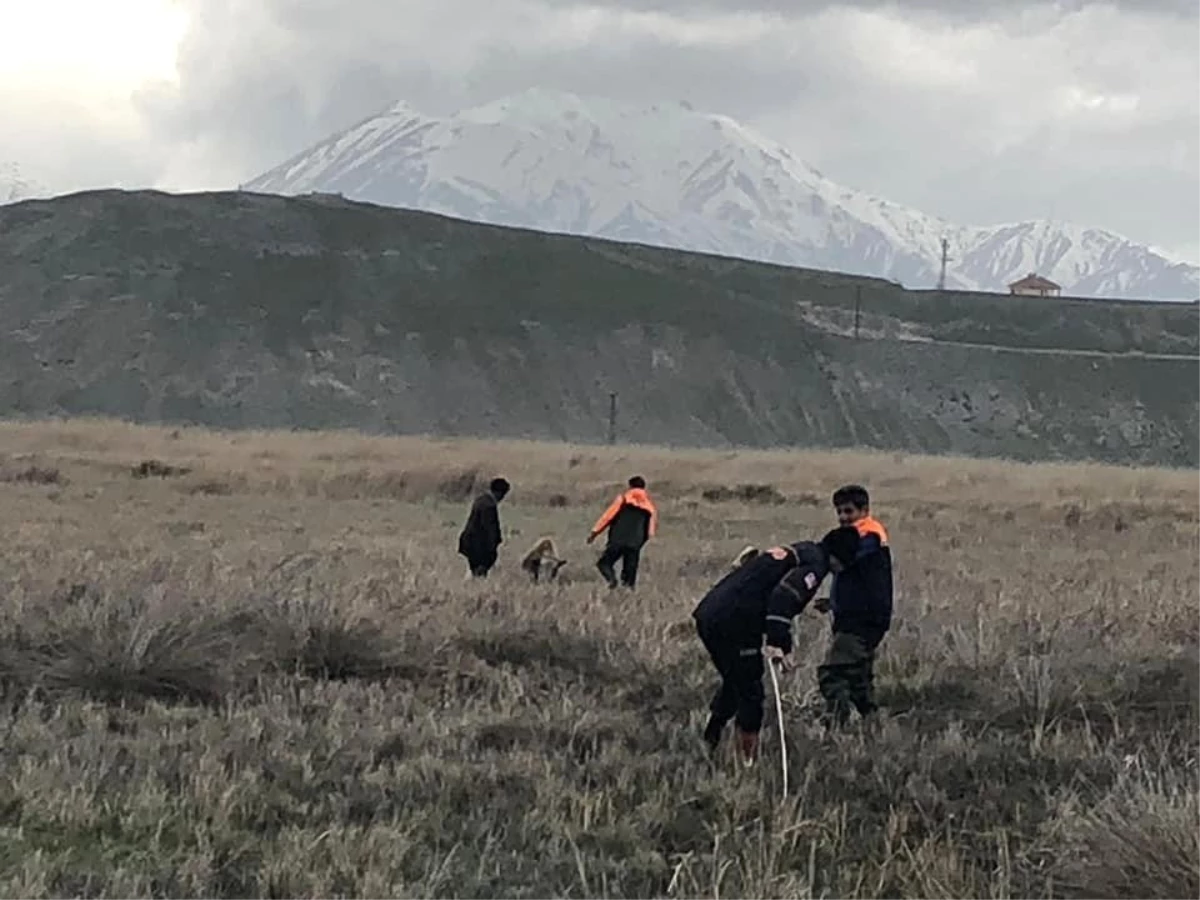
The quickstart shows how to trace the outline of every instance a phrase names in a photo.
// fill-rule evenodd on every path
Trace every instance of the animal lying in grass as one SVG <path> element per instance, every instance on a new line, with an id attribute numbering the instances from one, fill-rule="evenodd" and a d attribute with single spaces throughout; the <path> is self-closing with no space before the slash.
<path id="1" fill-rule="evenodd" d="M 526 553 L 521 562 L 521 568 L 529 574 L 534 582 L 540 581 L 543 577 L 547 580 L 555 580 L 560 569 L 567 564 L 566 560 L 559 557 L 558 551 L 553 539 L 547 536 L 542 536 Z"/>

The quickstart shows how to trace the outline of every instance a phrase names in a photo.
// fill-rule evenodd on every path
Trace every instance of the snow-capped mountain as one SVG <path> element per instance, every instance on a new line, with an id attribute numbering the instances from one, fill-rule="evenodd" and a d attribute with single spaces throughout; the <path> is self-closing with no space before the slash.
<path id="1" fill-rule="evenodd" d="M 0 162 L 0 204 L 4 204 L 37 197 L 45 196 L 47 192 L 45 188 L 36 182 L 25 177 L 20 169 L 14 162 Z"/>
<path id="2" fill-rule="evenodd" d="M 357 200 L 435 212 L 488 223 L 602 237 L 887 278 L 911 287 L 933 287 L 939 275 L 942 237 L 951 242 L 947 286 L 994 291 L 1033 271 L 1059 282 L 1067 295 L 1190 299 L 1200 294 L 1200 268 L 1172 261 L 1146 247 L 1109 232 L 1040 222 L 988 227 L 962 227 L 837 184 L 770 139 L 725 116 L 695 112 L 688 104 L 660 104 L 637 108 L 602 99 L 537 89 L 441 118 L 427 116 L 402 103 L 325 140 L 242 187 L 250 191 L 286 194 L 330 191 Z"/>

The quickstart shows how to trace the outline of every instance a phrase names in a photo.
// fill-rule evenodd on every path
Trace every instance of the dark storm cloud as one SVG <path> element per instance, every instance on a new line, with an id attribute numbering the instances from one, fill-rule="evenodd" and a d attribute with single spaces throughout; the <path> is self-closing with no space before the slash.
<path id="1" fill-rule="evenodd" d="M 970 222 L 1047 216 L 1074 219 L 1170 246 L 1189 247 L 1197 241 L 1194 204 L 1180 204 L 1178 196 L 1196 196 L 1197 121 L 1194 4 L 1161 0 L 1145 3 L 957 3 L 917 0 L 839 4 L 809 0 L 599 0 L 586 4 L 554 0 L 442 0 L 398 5 L 391 0 L 186 0 L 194 18 L 179 55 L 179 86 L 144 92 L 139 101 L 152 135 L 185 151 L 169 173 L 170 179 L 246 180 L 311 143 L 400 99 L 435 115 L 537 85 L 637 102 L 677 99 L 754 124 L 842 182 Z"/>
<path id="2" fill-rule="evenodd" d="M 393 0 L 184 0 L 195 18 L 178 56 L 181 79 L 179 90 L 147 91 L 140 100 L 154 126 L 173 138 L 187 140 L 221 139 L 232 156 L 263 159 L 300 146 L 403 98 L 431 112 L 445 112 L 516 89 L 540 84 L 583 92 L 643 98 L 649 78 L 657 91 L 672 95 L 695 94 L 713 108 L 745 116 L 760 108 L 785 104 L 796 83 L 781 80 L 798 75 L 805 85 L 812 76 L 790 71 L 789 58 L 804 55 L 811 70 L 821 47 L 776 45 L 769 54 L 747 54 L 740 48 L 682 41 L 661 33 L 649 34 L 615 18 L 616 3 L 599 20 L 573 31 L 569 21 L 589 9 L 603 12 L 605 5 L 566 3 L 556 0 L 447 0 L 399 10 Z M 791 18 L 828 7 L 824 2 L 793 5 Z"/>
<path id="3" fill-rule="evenodd" d="M 1050 7 L 1063 14 L 1078 11 L 1090 6 L 1112 6 L 1136 12 L 1150 12 L 1182 18 L 1196 18 L 1198 14 L 1197 4 L 1191 0 L 850 0 L 843 2 L 836 0 L 592 0 L 590 4 L 600 8 L 690 14 L 744 12 L 762 12 L 791 15 L 819 12 L 832 7 L 854 7 L 883 11 L 931 13 L 959 20 L 979 21 L 999 15 L 1008 16 L 1025 9 Z M 574 0 L 548 0 L 548 6 L 576 6 Z"/>
<path id="4" fill-rule="evenodd" d="M 180 86 L 144 92 L 139 104 L 154 129 L 171 139 L 219 145 L 228 160 L 251 168 L 266 165 L 401 98 L 428 112 L 441 113 L 537 84 L 591 93 L 643 96 L 646 72 L 659 79 L 652 62 L 662 42 L 615 26 L 587 25 L 572 33 L 575 8 L 555 11 L 542 3 L 507 0 L 441 2 L 399 14 L 395 4 L 386 0 L 358 0 L 352 3 L 280 0 L 252 4 L 226 1 L 217 15 L 206 0 L 196 0 L 194 22 L 179 52 Z M 694 83 L 712 81 L 704 50 L 680 48 Z M 736 80 L 762 89 L 755 76 Z"/>

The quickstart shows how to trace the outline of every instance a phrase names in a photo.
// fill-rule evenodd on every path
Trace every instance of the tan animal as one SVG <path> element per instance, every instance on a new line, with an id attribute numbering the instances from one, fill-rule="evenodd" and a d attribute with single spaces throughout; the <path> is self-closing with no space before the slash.
<path id="1" fill-rule="evenodd" d="M 529 574 L 534 582 L 538 582 L 543 576 L 548 580 L 555 580 L 560 569 L 567 564 L 566 560 L 559 557 L 557 548 L 552 538 L 543 535 L 526 553 L 521 562 L 521 568 Z"/>

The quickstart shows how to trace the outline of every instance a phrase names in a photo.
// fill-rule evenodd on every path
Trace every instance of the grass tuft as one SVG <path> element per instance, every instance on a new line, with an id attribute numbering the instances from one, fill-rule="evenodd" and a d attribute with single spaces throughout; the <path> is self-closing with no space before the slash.
<path id="1" fill-rule="evenodd" d="M 72 691 L 109 703 L 142 702 L 149 699 L 218 705 L 237 687 L 237 672 L 247 662 L 234 619 L 198 605 L 127 595 L 102 595 L 81 603 L 85 595 L 75 591 L 76 602 L 43 621 L 33 637 L 24 641 L 22 681 L 53 692 Z"/>
<path id="2" fill-rule="evenodd" d="M 1061 896 L 1115 900 L 1119 898 L 1179 898 L 1200 896 L 1200 808 L 1195 777 L 1182 778 L 1176 773 L 1163 774 L 1162 770 L 1145 769 L 1135 756 L 1126 760 L 1127 774 L 1106 794 L 1097 800 L 1073 795 L 1063 801 L 1049 828 L 1058 844 L 1054 875 Z"/>
<path id="3" fill-rule="evenodd" d="M 32 465 L 10 469 L 0 469 L 0 482 L 14 484 L 47 485 L 65 485 L 67 481 L 58 468 Z"/>

